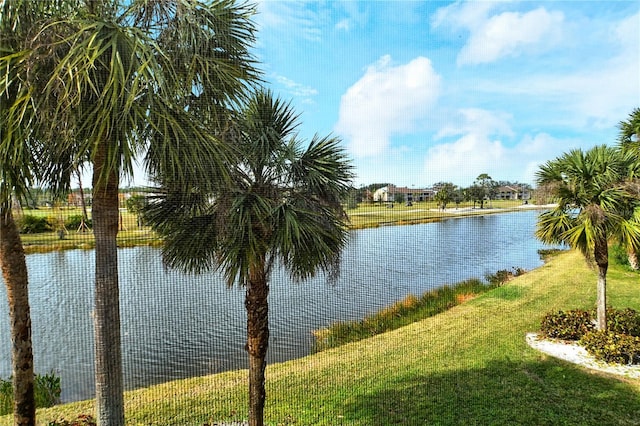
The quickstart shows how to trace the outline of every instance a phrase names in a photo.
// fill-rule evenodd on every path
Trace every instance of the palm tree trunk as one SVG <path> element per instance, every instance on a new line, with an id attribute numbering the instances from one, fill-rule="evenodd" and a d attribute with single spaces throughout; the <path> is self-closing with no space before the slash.
<path id="1" fill-rule="evenodd" d="M 246 289 L 245 304 L 247 315 L 247 349 L 249 356 L 249 426 L 264 426 L 264 409 L 266 396 L 265 385 L 265 379 L 266 357 L 269 338 L 268 315 L 268 295 L 269 289 L 264 270 L 264 263 L 256 267 L 251 268 L 249 282 Z"/>
<path id="2" fill-rule="evenodd" d="M 631 269 L 636 270 L 640 269 L 640 264 L 637 253 L 634 249 L 630 249 L 627 254 L 628 256 L 628 261 L 630 265 Z"/>
<path id="3" fill-rule="evenodd" d="M 598 269 L 597 292 L 596 308 L 597 314 L 597 320 L 596 329 L 604 332 L 607 328 L 606 309 L 606 278 L 608 267 L 608 246 L 606 240 L 604 241 L 596 242 L 594 252 L 594 256 Z"/>
<path id="4" fill-rule="evenodd" d="M 81 223 L 77 231 L 85 233 L 88 229 L 88 216 L 86 204 L 84 196 L 84 192 L 82 184 L 81 175 L 80 171 L 76 170 L 77 175 L 78 179 L 79 189 L 80 200 L 82 211 L 82 218 Z"/>
<path id="5" fill-rule="evenodd" d="M 0 213 L 0 263 L 7 291 L 11 326 L 13 390 L 14 400 L 14 425 L 35 425 L 34 377 L 30 309 L 28 295 L 28 277 L 24 250 L 14 218 L 9 206 L 5 212 Z"/>
<path id="6" fill-rule="evenodd" d="M 118 272 L 117 251 L 117 237 L 119 218 L 118 188 L 119 182 L 117 170 L 107 170 L 107 145 L 101 142 L 94 159 L 93 184 L 93 222 L 96 248 L 95 279 L 95 308 L 94 315 L 96 410 L 99 426 L 120 426 L 124 424 L 123 382 L 122 373 Z"/>
<path id="7" fill-rule="evenodd" d="M 607 330 L 606 307 L 606 281 L 607 267 L 603 267 L 599 266 L 598 269 L 597 294 L 597 320 L 596 329 L 602 331 Z"/>

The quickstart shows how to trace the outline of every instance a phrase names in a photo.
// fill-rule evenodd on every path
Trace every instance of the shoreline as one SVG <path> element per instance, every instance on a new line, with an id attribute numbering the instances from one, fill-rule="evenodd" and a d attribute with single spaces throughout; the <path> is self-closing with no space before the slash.
<path id="1" fill-rule="evenodd" d="M 547 209 L 552 208 L 558 206 L 555 204 L 547 204 L 543 205 L 531 204 L 524 204 L 516 207 L 502 208 L 484 208 L 466 207 L 460 208 L 434 209 L 429 209 L 429 211 L 434 212 L 440 212 L 450 214 L 463 214 L 467 213 L 480 211 L 486 213 L 493 213 L 508 212 L 522 210 L 530 210 Z"/>
<path id="2" fill-rule="evenodd" d="M 531 204 L 524 204 L 519 206 L 495 208 L 482 208 L 467 207 L 440 209 L 419 208 L 407 210 L 393 209 L 383 210 L 385 217 L 366 223 L 354 225 L 350 223 L 347 229 L 356 230 L 374 228 L 385 226 L 397 226 L 439 222 L 443 220 L 476 216 L 534 210 L 542 210 L 552 208 L 554 204 L 541 205 Z M 21 234 L 25 255 L 77 249 L 86 250 L 94 249 L 95 241 L 92 234 L 80 234 L 70 233 L 65 239 L 59 239 L 53 232 L 40 236 L 37 241 L 33 241 L 33 236 L 39 234 Z M 132 230 L 122 229 L 118 235 L 118 248 L 125 248 L 143 246 L 162 246 L 162 240 L 156 236 L 148 229 L 141 229 Z M 349 218 L 379 215 L 381 211 L 369 211 L 348 214 Z M 410 216 L 420 214 L 416 217 Z M 392 216 L 402 216 L 396 218 Z"/>
<path id="3" fill-rule="evenodd" d="M 425 209 L 405 210 L 391 213 L 391 214 L 424 213 L 432 214 L 431 216 L 421 217 L 405 217 L 396 219 L 384 220 L 367 224 L 353 225 L 348 228 L 351 230 L 374 228 L 382 226 L 411 225 L 438 222 L 449 219 L 482 216 L 486 214 L 495 214 L 510 213 L 522 211 L 539 210 L 544 210 L 552 208 L 557 204 L 547 204 L 543 205 L 531 204 L 526 204 L 513 207 L 493 208 L 478 208 L 470 207 L 439 209 Z M 354 216 L 359 216 L 374 215 L 378 212 L 364 212 L 354 214 Z"/>

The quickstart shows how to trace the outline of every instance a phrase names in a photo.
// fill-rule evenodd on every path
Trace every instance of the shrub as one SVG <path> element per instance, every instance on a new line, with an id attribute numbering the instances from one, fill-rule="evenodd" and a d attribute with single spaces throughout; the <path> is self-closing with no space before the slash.
<path id="1" fill-rule="evenodd" d="M 566 340 L 579 340 L 584 334 L 595 329 L 594 325 L 592 321 L 592 314 L 588 311 L 582 310 L 560 311 L 548 313 L 543 318 L 541 324 L 541 333 L 545 336 L 551 338 L 556 338 Z"/>
<path id="2" fill-rule="evenodd" d="M 640 337 L 638 337 L 607 331 L 592 331 L 587 333 L 580 339 L 580 343 L 584 346 L 586 350 L 598 360 L 611 363 L 628 364 L 640 364 Z"/>
<path id="3" fill-rule="evenodd" d="M 48 426 L 96 426 L 97 424 L 96 420 L 92 416 L 88 415 L 81 414 L 76 419 L 71 421 L 64 419 L 60 419 L 50 422 Z"/>
<path id="4" fill-rule="evenodd" d="M 10 414 L 13 410 L 13 393 L 11 380 L 5 380 L 0 377 L 0 415 Z"/>
<path id="5" fill-rule="evenodd" d="M 490 286 L 498 287 L 509 281 L 515 277 L 522 275 L 527 271 L 519 267 L 515 267 L 510 270 L 499 270 L 493 274 L 489 273 L 485 274 L 485 280 Z"/>
<path id="6" fill-rule="evenodd" d="M 640 316 L 637 311 L 630 308 L 619 310 L 609 308 L 607 311 L 607 327 L 608 331 L 619 334 L 624 334 L 637 337 L 640 336 Z"/>
<path id="7" fill-rule="evenodd" d="M 609 256 L 613 263 L 620 265 L 629 267 L 628 255 L 626 249 L 619 244 L 613 244 L 609 250 Z"/>
<path id="8" fill-rule="evenodd" d="M 37 233 L 42 233 L 49 232 L 53 231 L 55 227 L 54 225 L 55 221 L 52 221 L 52 219 L 40 216 L 29 215 L 25 215 L 18 219 L 17 222 L 20 233 L 30 234 Z"/>
<path id="9" fill-rule="evenodd" d="M 34 382 L 34 390 L 36 407 L 41 408 L 49 407 L 58 404 L 60 401 L 61 389 L 60 378 L 53 373 L 42 375 L 36 375 Z M 13 391 L 11 378 L 5 380 L 0 377 L 0 415 L 10 414 L 13 410 Z"/>
<path id="10" fill-rule="evenodd" d="M 61 387 L 61 378 L 52 372 L 44 375 L 36 375 L 35 380 L 34 389 L 36 404 L 37 407 L 42 408 L 49 407 L 60 403 Z"/>
<path id="11" fill-rule="evenodd" d="M 537 251 L 539 256 L 541 260 L 545 261 L 545 262 L 551 258 L 563 252 L 565 250 L 554 248 L 552 249 L 540 249 Z"/>

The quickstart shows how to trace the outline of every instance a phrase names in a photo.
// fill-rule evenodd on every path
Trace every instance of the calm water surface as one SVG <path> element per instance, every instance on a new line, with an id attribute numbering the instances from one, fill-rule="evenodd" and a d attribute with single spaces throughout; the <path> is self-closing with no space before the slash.
<path id="1" fill-rule="evenodd" d="M 351 232 L 350 244 L 343 257 L 341 276 L 335 284 L 328 284 L 323 276 L 300 283 L 291 283 L 285 271 L 275 271 L 271 280 L 270 307 L 271 336 L 268 360 L 273 363 L 309 354 L 312 343 L 312 330 L 326 326 L 335 321 L 358 319 L 412 293 L 417 294 L 444 285 L 514 267 L 531 269 L 542 265 L 536 250 L 545 247 L 533 237 L 538 211 L 522 212 L 453 219 L 431 224 L 385 227 Z M 137 247 L 119 250 L 124 369 L 126 387 L 130 389 L 174 379 L 213 373 L 231 369 L 246 368 L 244 294 L 241 288 L 227 288 L 219 274 L 189 275 L 163 268 L 159 248 Z M 62 379 L 64 402 L 93 397 L 93 341 L 92 320 L 94 251 L 72 250 L 27 256 L 30 284 L 35 365 L 38 373 L 56 372 Z M 11 373 L 8 310 L 4 283 L 0 287 L 0 377 L 7 378 Z"/>

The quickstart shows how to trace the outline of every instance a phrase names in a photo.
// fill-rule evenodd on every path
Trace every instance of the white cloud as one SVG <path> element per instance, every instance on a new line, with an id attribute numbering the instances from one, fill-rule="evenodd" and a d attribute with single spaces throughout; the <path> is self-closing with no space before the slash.
<path id="1" fill-rule="evenodd" d="M 306 103 L 313 102 L 313 98 L 318 94 L 318 90 L 314 88 L 292 80 L 286 77 L 279 75 L 275 74 L 271 77 L 278 83 L 284 87 L 287 92 L 293 96 L 300 98 Z"/>
<path id="2" fill-rule="evenodd" d="M 480 173 L 486 173 L 496 180 L 506 180 L 534 184 L 536 172 L 541 164 L 560 155 L 570 149 L 577 147 L 578 141 L 566 139 L 562 140 L 553 137 L 545 133 L 524 136 L 517 145 L 510 147 L 500 140 L 493 140 L 481 132 L 469 132 L 453 142 L 440 144 L 432 147 L 426 153 L 424 164 L 424 178 L 427 182 L 452 181 L 456 184 L 464 187 L 470 185 Z"/>
<path id="3" fill-rule="evenodd" d="M 576 133 L 584 132 L 589 135 L 609 129 L 615 134 L 618 122 L 640 103 L 640 50 L 638 46 L 640 39 L 640 14 L 635 12 L 622 18 L 606 20 L 584 19 L 566 26 L 565 31 L 566 39 L 580 40 L 580 44 L 569 43 L 563 50 L 557 49 L 557 60 L 540 65 L 536 62 L 520 70 L 504 72 L 497 77 L 500 67 L 495 67 L 491 72 L 463 82 L 458 88 L 462 93 L 472 93 L 477 99 L 490 99 L 514 115 L 514 125 L 520 128 L 524 125 L 533 126 L 539 130 L 554 131 L 566 130 Z M 601 144 L 612 142 L 611 138 L 600 139 Z M 590 28 L 592 32 L 584 33 L 584 28 Z"/>
<path id="4" fill-rule="evenodd" d="M 519 56 L 524 49 L 533 47 L 538 48 L 553 45 L 559 38 L 564 16 L 561 12 L 548 12 L 543 8 L 539 8 L 530 12 L 524 13 L 506 12 L 493 16 L 484 22 L 477 28 L 472 29 L 470 38 L 459 54 L 457 59 L 458 65 L 469 64 L 490 63 L 507 56 Z"/>
<path id="5" fill-rule="evenodd" d="M 431 182 L 457 180 L 456 185 L 468 186 L 480 173 L 487 173 L 495 179 L 501 178 L 493 173 L 498 171 L 498 164 L 504 164 L 507 157 L 506 150 L 500 141 L 493 141 L 482 135 L 468 134 L 452 143 L 435 145 L 428 150 L 424 164 L 426 181 Z"/>
<path id="6" fill-rule="evenodd" d="M 457 59 L 457 65 L 489 63 L 493 62 L 504 57 L 515 57 L 520 55 L 525 51 L 535 51 L 544 50 L 554 46 L 561 36 L 562 26 L 565 15 L 561 12 L 550 12 L 542 7 L 525 13 L 515 12 L 505 12 L 488 17 L 490 11 L 498 4 L 487 2 L 458 2 L 440 9 L 435 13 L 431 23 L 434 28 L 449 27 L 455 30 L 463 29 L 469 31 L 469 38 L 459 53 Z"/>
<path id="7" fill-rule="evenodd" d="M 499 5 L 495 2 L 485 1 L 468 2 L 464 1 L 457 1 L 449 5 L 438 9 L 432 17 L 431 24 L 434 28 L 445 27 L 455 30 L 477 28 L 486 18 L 489 11 Z"/>
<path id="8" fill-rule="evenodd" d="M 527 183 L 535 184 L 535 176 L 540 166 L 546 162 L 555 158 L 572 149 L 577 148 L 582 141 L 566 139 L 562 140 L 553 137 L 546 133 L 539 133 L 533 136 L 529 135 L 525 135 L 519 143 L 512 149 L 510 153 L 512 173 L 520 173 L 520 178 L 514 179 Z"/>
<path id="9" fill-rule="evenodd" d="M 283 34 L 292 34 L 312 42 L 322 42 L 322 32 L 321 28 L 326 24 L 326 19 L 324 13 L 315 11 L 307 6 L 309 2 L 295 1 L 272 1 L 262 0 L 258 2 L 258 9 L 259 13 L 256 16 L 256 20 L 261 30 L 269 29 L 281 32 Z"/>
<path id="10" fill-rule="evenodd" d="M 357 156 L 375 155 L 384 152 L 388 145 L 390 137 L 395 134 L 404 134 L 415 130 L 420 121 L 426 119 L 428 112 L 437 100 L 440 92 L 441 78 L 434 70 L 430 60 L 424 57 L 417 57 L 405 65 L 392 66 L 391 56 L 382 56 L 378 62 L 368 67 L 364 75 L 348 89 L 341 99 L 338 121 L 334 130 L 348 141 L 351 152 Z"/>
<path id="11" fill-rule="evenodd" d="M 351 27 L 351 23 L 349 19 L 345 18 L 336 23 L 335 28 L 339 30 L 349 31 Z"/>
<path id="12" fill-rule="evenodd" d="M 346 16 L 339 20 L 335 25 L 335 29 L 342 30 L 347 32 L 354 28 L 361 28 L 366 24 L 369 18 L 366 8 L 363 9 L 361 3 L 350 1 L 341 1 L 332 3 L 333 8 L 332 13 L 333 16 Z"/>
<path id="13" fill-rule="evenodd" d="M 640 21 L 640 12 L 639 12 L 615 24 L 615 27 L 613 33 L 620 44 L 631 52 L 632 54 L 634 51 L 637 56 L 639 39 L 638 36 L 638 28 Z"/>
<path id="14" fill-rule="evenodd" d="M 473 133 L 484 136 L 493 135 L 506 135 L 511 136 L 513 133 L 508 123 L 508 121 L 512 118 L 509 114 L 484 110 L 476 108 L 466 108 L 458 111 L 452 118 L 450 123 L 446 125 L 436 134 L 435 139 L 439 139 L 445 137 Z"/>
<path id="15" fill-rule="evenodd" d="M 614 126 L 633 108 L 638 106 L 638 95 L 640 88 L 640 52 L 603 61 L 597 66 L 587 66 L 573 72 L 563 74 L 551 71 L 543 74 L 519 76 L 515 78 L 504 79 L 498 82 L 487 80 L 475 82 L 474 86 L 496 98 L 511 99 L 515 102 L 523 102 L 538 105 L 538 112 L 530 118 L 539 120 L 540 125 L 552 125 L 578 129 L 602 129 Z"/>

